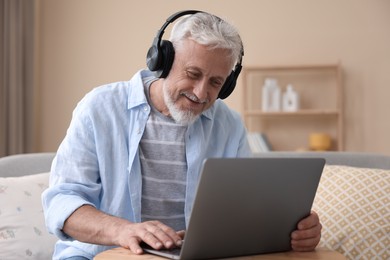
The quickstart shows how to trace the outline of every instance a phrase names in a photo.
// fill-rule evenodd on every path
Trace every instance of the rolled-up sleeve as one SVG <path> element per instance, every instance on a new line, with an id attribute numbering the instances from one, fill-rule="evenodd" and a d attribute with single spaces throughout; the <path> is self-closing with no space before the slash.
<path id="1" fill-rule="evenodd" d="M 99 207 L 98 200 L 101 190 L 101 185 L 96 154 L 94 146 L 94 137 L 93 128 L 88 113 L 85 106 L 85 102 L 81 101 L 74 111 L 72 121 L 68 130 L 65 138 L 61 144 L 52 165 L 50 177 L 50 186 L 42 195 L 42 201 L 47 229 L 58 237 L 63 240 L 73 240 L 69 237 L 61 231 L 65 221 L 75 210 L 83 205 L 91 205 L 95 207 Z"/>

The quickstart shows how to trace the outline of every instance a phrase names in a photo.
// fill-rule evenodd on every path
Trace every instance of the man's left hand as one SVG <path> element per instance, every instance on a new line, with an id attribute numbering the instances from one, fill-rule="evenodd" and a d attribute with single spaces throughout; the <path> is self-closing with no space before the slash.
<path id="1" fill-rule="evenodd" d="M 322 226 L 319 220 L 318 214 L 316 212 L 312 211 L 310 215 L 302 220 L 298 223 L 297 230 L 293 231 L 291 235 L 292 240 L 291 241 L 292 249 L 295 251 L 313 251 L 320 241 L 321 236 L 321 232 Z"/>

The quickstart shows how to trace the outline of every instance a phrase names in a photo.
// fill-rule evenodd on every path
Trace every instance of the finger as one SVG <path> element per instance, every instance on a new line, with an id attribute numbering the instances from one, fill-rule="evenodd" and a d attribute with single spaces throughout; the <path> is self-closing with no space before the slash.
<path id="1" fill-rule="evenodd" d="M 309 229 L 319 224 L 320 223 L 318 214 L 316 212 L 312 211 L 310 215 L 307 217 L 301 220 L 298 224 L 298 229 L 302 230 L 305 229 Z"/>
<path id="2" fill-rule="evenodd" d="M 176 242 L 176 246 L 179 247 L 181 247 L 183 243 L 185 235 L 185 230 L 181 230 L 176 232 L 177 234 L 181 239 Z"/>
<path id="3" fill-rule="evenodd" d="M 292 240 L 291 245 L 292 249 L 295 251 L 302 251 L 300 252 L 310 251 L 314 250 L 318 244 L 320 240 L 319 236 L 318 238 L 309 239 L 305 240 L 301 240 L 297 241 L 298 240 Z"/>
<path id="4" fill-rule="evenodd" d="M 159 238 L 155 236 L 156 231 L 152 232 L 145 230 L 144 230 L 140 236 L 142 240 L 143 241 L 155 249 L 160 249 L 163 247 L 163 243 Z"/>
<path id="5" fill-rule="evenodd" d="M 133 237 L 129 239 L 129 248 L 133 253 L 138 254 L 142 254 L 143 252 L 143 251 L 139 244 L 139 241 Z"/>
<path id="6" fill-rule="evenodd" d="M 185 235 L 185 230 L 179 230 L 181 231 L 177 231 L 176 234 L 182 239 L 184 239 Z"/>
<path id="7" fill-rule="evenodd" d="M 315 226 L 310 228 L 311 229 L 296 230 L 292 232 L 291 237 L 292 239 L 297 240 L 301 240 L 318 237 L 319 236 L 321 235 L 322 226 L 319 222 L 318 225 Z"/>
<path id="8" fill-rule="evenodd" d="M 168 246 L 165 241 L 164 245 L 168 248 L 170 248 L 174 246 L 181 246 L 185 231 L 181 231 L 177 232 L 168 226 L 165 225 L 161 223 L 158 224 L 158 225 L 161 230 L 171 239 L 168 241 L 173 243 L 167 243 L 169 244 Z"/>
<path id="9" fill-rule="evenodd" d="M 167 248 L 171 248 L 182 241 L 180 240 L 182 240 L 180 236 L 176 234 L 176 232 L 171 228 L 158 221 L 153 221 L 149 222 L 146 229 L 149 233 L 146 233 L 144 238 L 142 239 L 146 242 L 149 242 L 149 239 L 153 242 L 155 238 L 156 239 L 162 244 L 160 245 L 157 241 L 156 247 L 161 248 L 161 246 L 163 246 Z"/>
<path id="10" fill-rule="evenodd" d="M 321 238 L 321 234 L 319 234 L 317 235 L 309 238 L 303 239 L 292 239 L 291 241 L 291 245 L 297 247 L 312 247 L 313 245 L 315 246 L 319 243 Z"/>

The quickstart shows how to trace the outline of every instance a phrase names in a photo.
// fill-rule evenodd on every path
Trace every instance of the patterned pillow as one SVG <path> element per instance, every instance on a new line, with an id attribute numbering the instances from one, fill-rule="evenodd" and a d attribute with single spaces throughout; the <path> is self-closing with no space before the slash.
<path id="1" fill-rule="evenodd" d="M 43 214 L 41 200 L 41 193 L 48 187 L 49 173 L 42 173 L 33 175 L 17 177 L 0 178 L 0 259 L 5 259 L 9 260 L 14 259 L 51 259 L 52 257 L 55 242 L 57 239 L 46 231 Z"/>
<path id="2" fill-rule="evenodd" d="M 390 237 L 390 171 L 386 170 L 350 167 L 346 166 L 326 165 L 324 169 L 323 173 L 314 203 L 313 208 L 320 216 L 321 222 L 323 226 L 322 238 L 319 246 L 326 247 L 338 251 L 343 254 L 349 259 L 389 259 Z"/>

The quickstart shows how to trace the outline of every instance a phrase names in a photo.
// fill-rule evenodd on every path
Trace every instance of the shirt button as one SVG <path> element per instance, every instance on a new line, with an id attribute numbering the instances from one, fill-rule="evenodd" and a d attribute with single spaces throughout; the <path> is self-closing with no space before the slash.
<path id="1" fill-rule="evenodd" d="M 144 106 L 144 111 L 148 111 L 148 107 L 146 106 Z"/>

